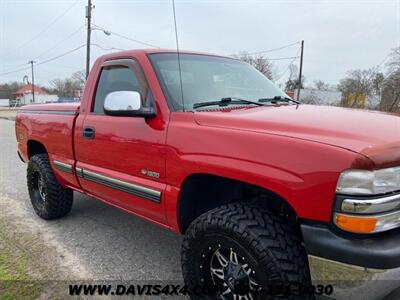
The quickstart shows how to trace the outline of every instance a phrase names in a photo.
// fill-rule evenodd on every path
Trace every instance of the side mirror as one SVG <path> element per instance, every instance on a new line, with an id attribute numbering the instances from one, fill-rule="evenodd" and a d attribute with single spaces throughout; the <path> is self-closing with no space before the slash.
<path id="1" fill-rule="evenodd" d="M 134 91 L 115 91 L 117 92 L 112 92 L 107 95 L 104 102 L 104 110 L 105 114 L 109 115 L 118 116 L 129 116 L 148 117 L 155 116 L 155 111 L 153 107 L 146 108 L 141 105 L 142 101 L 141 96 L 138 92 Z"/>

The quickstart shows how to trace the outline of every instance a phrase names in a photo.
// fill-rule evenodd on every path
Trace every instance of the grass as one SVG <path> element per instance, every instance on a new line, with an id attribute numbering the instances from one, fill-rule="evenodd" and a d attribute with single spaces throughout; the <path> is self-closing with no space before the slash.
<path id="1" fill-rule="evenodd" d="M 38 232 L 22 230 L 19 223 L 5 215 L 0 215 L 0 300 L 61 299 L 65 299 L 66 287 L 69 284 L 68 273 L 55 262 L 58 255 L 53 248 L 45 243 Z"/>
<path id="2" fill-rule="evenodd" d="M 36 280 L 36 283 L 29 271 L 29 258 L 27 255 L 13 249 L 2 239 L 2 242 L 0 246 L 0 300 L 4 300 L 19 299 L 23 300 L 28 299 L 37 299 L 41 293 L 41 287 Z M 4 238 L 2 234 L 0 238 Z"/>

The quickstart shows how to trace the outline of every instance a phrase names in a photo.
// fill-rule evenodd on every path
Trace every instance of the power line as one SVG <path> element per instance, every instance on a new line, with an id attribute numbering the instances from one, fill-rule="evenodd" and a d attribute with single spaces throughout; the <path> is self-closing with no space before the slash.
<path id="1" fill-rule="evenodd" d="M 25 63 L 21 64 L 17 64 L 7 65 L 1 65 L 1 67 L 8 67 L 6 68 L 11 67 L 15 67 L 13 68 L 24 66 L 27 64 Z"/>
<path id="2" fill-rule="evenodd" d="M 266 53 L 276 51 L 290 47 L 300 43 L 302 42 L 299 41 L 292 43 L 282 46 L 279 47 L 266 50 L 259 51 L 255 52 L 246 53 L 246 54 L 251 55 L 263 54 Z"/>
<path id="3" fill-rule="evenodd" d="M 86 46 L 86 44 L 83 44 L 79 46 L 63 53 L 48 59 L 35 63 L 36 66 L 45 64 L 65 56 L 78 50 Z M 10 74 L 26 70 L 30 68 L 31 67 L 27 67 L 19 69 L 7 71 L 3 73 L 0 74 L 0 76 L 4 76 Z"/>
<path id="4" fill-rule="evenodd" d="M 76 51 L 86 46 L 86 44 L 83 44 L 75 48 L 61 54 L 46 60 L 40 62 L 35 65 L 40 65 L 45 64 L 52 61 L 60 58 Z"/>
<path id="5" fill-rule="evenodd" d="M 64 16 L 81 0 L 77 0 L 71 4 L 63 13 L 58 16 L 41 31 L 37 34 L 27 41 L 21 44 L 12 50 L 3 55 L 3 58 L 8 56 L 9 54 L 13 53 L 17 50 L 27 45 L 39 37 L 48 30 Z"/>
<path id="6" fill-rule="evenodd" d="M 136 43 L 139 44 L 147 46 L 154 48 L 162 48 L 160 47 L 146 42 L 131 38 L 127 36 L 111 31 L 104 28 L 95 24 L 91 24 L 96 28 L 93 29 L 99 29 L 105 32 L 107 32 L 119 37 Z"/>
<path id="7" fill-rule="evenodd" d="M 14 73 L 21 72 L 19 71 L 24 71 L 30 69 L 30 67 L 24 67 L 26 68 L 21 68 L 16 70 L 8 71 L 4 73 L 0 74 L 0 76 L 3 76 L 8 75 Z"/>
<path id="8" fill-rule="evenodd" d="M 46 64 L 47 67 L 62 68 L 71 69 L 78 70 L 76 69 L 81 69 L 82 67 L 83 66 L 77 67 L 69 65 L 67 65 L 61 64 L 63 65 L 57 64 Z"/>
<path id="9" fill-rule="evenodd" d="M 293 57 L 292 61 L 290 61 L 284 72 L 277 78 L 279 79 L 274 80 L 277 82 L 282 79 L 285 74 L 286 74 L 290 67 L 296 59 L 296 58 L 300 57 L 298 55 L 301 50 L 302 49 L 299 49 L 296 54 L 297 55 Z"/>
<path id="10" fill-rule="evenodd" d="M 94 35 L 95 43 L 99 44 L 97 43 L 99 43 L 99 39 L 98 35 L 97 30 L 94 30 Z M 95 23 L 96 23 L 95 16 L 96 15 L 92 15 L 92 24 Z M 99 53 L 99 49 L 96 49 L 96 57 L 98 57 L 100 52 Z M 90 44 L 93 45 L 95 44 Z"/>
<path id="11" fill-rule="evenodd" d="M 81 31 L 84 27 L 84 25 L 82 25 L 80 26 L 70 34 L 68 36 L 61 40 L 51 47 L 44 51 L 33 59 L 37 59 L 41 57 L 45 54 L 46 54 L 52 50 L 56 48 L 65 41 L 69 39 L 76 34 Z"/>
<path id="12" fill-rule="evenodd" d="M 110 51 L 114 50 L 121 51 L 126 51 L 126 49 L 124 49 L 113 47 L 107 48 L 95 43 L 91 43 L 91 46 L 94 46 L 106 51 Z"/>

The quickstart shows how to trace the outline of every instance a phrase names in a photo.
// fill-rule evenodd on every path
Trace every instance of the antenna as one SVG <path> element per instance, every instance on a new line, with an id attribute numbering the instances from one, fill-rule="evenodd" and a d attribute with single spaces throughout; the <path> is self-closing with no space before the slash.
<path id="1" fill-rule="evenodd" d="M 183 111 L 185 111 L 184 100 L 183 86 L 182 79 L 181 64 L 180 55 L 178 37 L 177 24 L 176 17 L 175 2 L 176 1 L 172 0 L 173 12 L 174 22 L 175 30 L 175 34 L 177 53 L 178 62 L 179 74 L 180 83 L 181 95 Z"/>

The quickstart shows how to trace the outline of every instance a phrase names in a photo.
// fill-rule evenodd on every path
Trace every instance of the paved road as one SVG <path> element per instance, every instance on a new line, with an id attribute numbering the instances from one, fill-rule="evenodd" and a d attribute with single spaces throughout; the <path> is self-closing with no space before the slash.
<path id="1" fill-rule="evenodd" d="M 181 238 L 159 227 L 91 198 L 78 193 L 74 195 L 75 202 L 71 213 L 65 218 L 55 221 L 47 222 L 38 218 L 34 213 L 30 204 L 26 186 L 26 165 L 21 162 L 16 153 L 16 143 L 14 135 L 14 122 L 0 119 L 0 218 L 5 214 L 19 220 L 20 225 L 32 227 L 35 233 L 57 249 L 62 255 L 63 259 L 67 260 L 66 264 L 81 277 L 89 279 L 114 280 L 181 280 L 180 257 L 180 250 Z"/>

